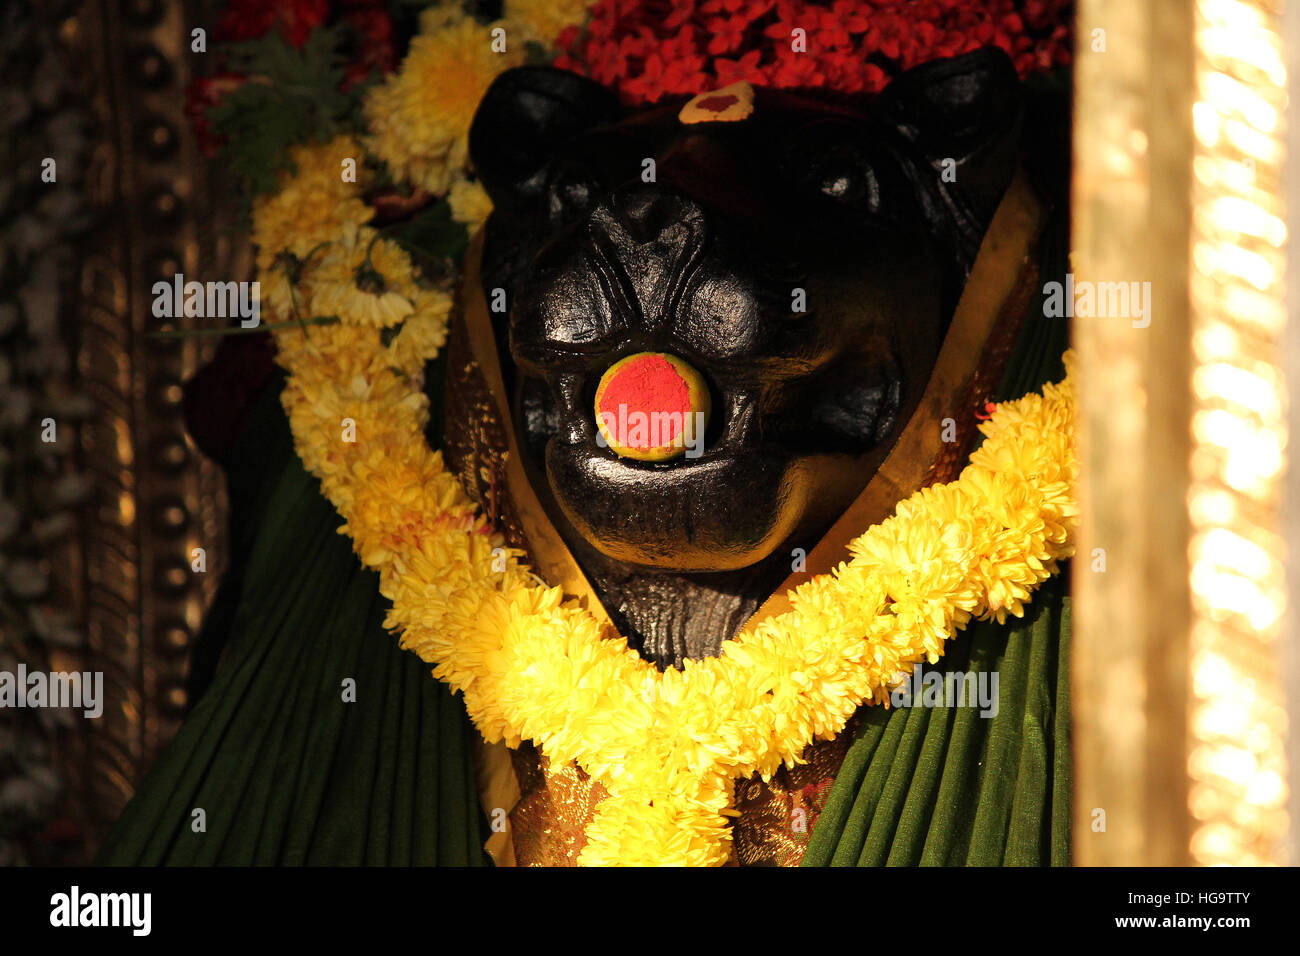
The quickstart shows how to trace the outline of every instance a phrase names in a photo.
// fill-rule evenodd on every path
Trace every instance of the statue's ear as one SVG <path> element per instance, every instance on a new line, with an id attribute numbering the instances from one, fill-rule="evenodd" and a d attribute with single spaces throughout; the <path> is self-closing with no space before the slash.
<path id="1" fill-rule="evenodd" d="M 987 47 L 957 57 L 929 62 L 897 76 L 879 97 L 880 117 L 894 127 L 933 170 L 940 190 L 958 219 L 956 226 L 966 245 L 973 240 L 976 248 L 1016 170 L 1023 102 L 1020 82 L 1010 58 L 997 47 Z"/>
<path id="2" fill-rule="evenodd" d="M 615 94 L 607 88 L 578 74 L 550 67 L 527 67 L 510 68 L 493 81 L 478 107 L 469 132 L 470 157 L 479 178 L 497 208 L 513 209 L 539 197 L 545 187 L 545 166 L 558 146 L 584 130 L 616 119 L 620 108 Z"/>

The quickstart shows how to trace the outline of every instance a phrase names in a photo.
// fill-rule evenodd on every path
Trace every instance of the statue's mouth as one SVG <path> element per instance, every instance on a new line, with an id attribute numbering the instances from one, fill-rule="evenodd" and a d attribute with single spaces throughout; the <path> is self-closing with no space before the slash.
<path id="1" fill-rule="evenodd" d="M 765 416 L 759 412 L 763 389 L 759 383 L 720 383 L 701 375 L 709 394 L 707 424 L 670 458 L 651 461 L 621 453 L 599 424 L 590 399 L 593 376 L 566 372 L 553 377 L 550 390 L 554 430 L 544 443 L 529 442 L 544 461 L 546 476 L 556 501 L 573 527 L 602 554 L 626 564 L 683 572 L 728 571 L 747 567 L 765 558 L 799 529 L 810 514 L 824 512 L 826 503 L 814 500 L 826 483 L 826 468 L 849 472 L 857 456 L 876 448 L 897 424 L 902 392 L 900 380 L 892 376 L 857 390 L 839 388 L 831 398 L 801 393 L 797 406 L 781 416 Z"/>
<path id="2" fill-rule="evenodd" d="M 800 480 L 798 460 L 777 447 L 745 448 L 740 440 L 720 442 L 696 459 L 683 458 L 668 466 L 625 460 L 591 443 L 570 444 L 556 437 L 546 448 L 546 471 L 557 502 L 578 531 L 602 553 L 627 564 L 684 571 L 727 571 L 749 566 L 764 557 L 793 532 L 798 521 L 807 480 Z"/>

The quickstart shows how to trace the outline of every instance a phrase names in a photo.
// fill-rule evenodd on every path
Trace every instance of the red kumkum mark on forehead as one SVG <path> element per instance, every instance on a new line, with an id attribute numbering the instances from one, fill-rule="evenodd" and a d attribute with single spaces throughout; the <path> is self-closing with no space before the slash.
<path id="1" fill-rule="evenodd" d="M 672 425 L 672 434 L 666 439 L 670 442 L 675 440 L 680 432 L 688 414 L 692 411 L 688 385 L 672 364 L 659 355 L 646 355 L 631 362 L 619 369 L 605 386 L 598 412 L 618 416 L 620 405 L 626 405 L 627 413 L 642 412 L 648 416 L 658 413 L 677 414 L 668 420 Z M 648 437 L 628 447 L 649 448 Z"/>
<path id="2" fill-rule="evenodd" d="M 739 102 L 739 97 L 729 94 L 728 95 L 710 96 L 696 101 L 695 106 L 700 109 L 712 112 L 722 112 Z"/>

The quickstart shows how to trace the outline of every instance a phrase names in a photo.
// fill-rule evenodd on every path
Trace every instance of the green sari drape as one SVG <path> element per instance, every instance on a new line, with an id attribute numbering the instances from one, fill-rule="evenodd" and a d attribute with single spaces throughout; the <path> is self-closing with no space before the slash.
<path id="1" fill-rule="evenodd" d="M 102 846 L 98 861 L 105 864 L 478 865 L 485 862 L 486 823 L 479 810 L 472 754 L 473 730 L 461 702 L 429 675 L 429 668 L 382 627 L 388 603 L 378 594 L 378 576 L 362 567 L 338 529 L 342 522 L 294 454 L 278 396 L 283 379 L 278 376 L 262 397 L 237 451 L 230 478 L 233 552 L 230 569 L 199 638 L 196 665 L 203 669 L 223 649 L 222 665 Z M 195 809 L 203 810 L 205 832 L 195 832 Z"/>

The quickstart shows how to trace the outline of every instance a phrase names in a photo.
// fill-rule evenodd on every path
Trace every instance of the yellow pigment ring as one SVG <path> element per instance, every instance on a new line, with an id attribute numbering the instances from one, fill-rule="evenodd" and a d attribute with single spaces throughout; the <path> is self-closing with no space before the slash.
<path id="1" fill-rule="evenodd" d="M 709 391 L 701 375 L 686 362 L 671 354 L 643 352 L 627 356 L 610 366 L 601 377 L 595 397 L 595 411 L 598 428 L 605 444 L 620 456 L 645 461 L 664 461 L 680 456 L 689 449 L 700 451 L 710 408 Z"/>

